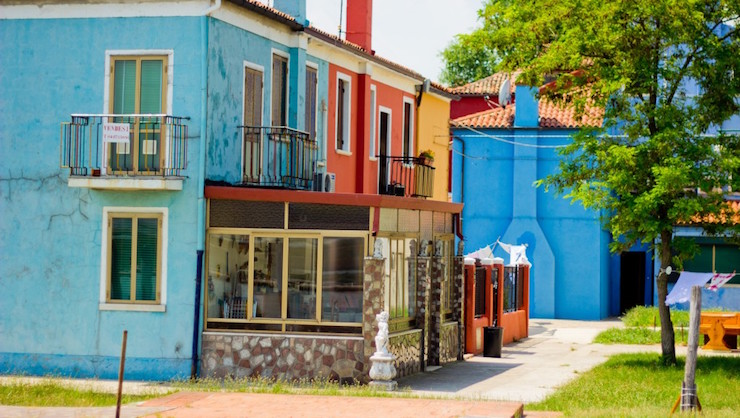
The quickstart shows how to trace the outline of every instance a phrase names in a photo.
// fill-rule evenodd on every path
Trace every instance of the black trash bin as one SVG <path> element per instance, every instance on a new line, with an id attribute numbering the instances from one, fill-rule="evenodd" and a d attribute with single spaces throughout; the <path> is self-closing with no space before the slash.
<path id="1" fill-rule="evenodd" d="M 500 358 L 502 353 L 503 333 L 503 327 L 484 327 L 484 342 L 483 353 L 484 357 L 493 357 Z"/>

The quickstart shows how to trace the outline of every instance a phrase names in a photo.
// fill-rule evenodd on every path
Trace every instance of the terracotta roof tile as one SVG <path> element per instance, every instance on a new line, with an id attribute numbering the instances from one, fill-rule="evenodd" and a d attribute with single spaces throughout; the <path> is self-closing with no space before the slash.
<path id="1" fill-rule="evenodd" d="M 727 209 L 722 210 L 720 214 L 716 216 L 712 215 L 708 215 L 702 219 L 698 216 L 694 216 L 691 220 L 690 224 L 709 224 L 732 225 L 740 224 L 740 200 L 727 200 Z"/>
<path id="2" fill-rule="evenodd" d="M 450 88 L 450 92 L 460 95 L 489 95 L 498 96 L 501 85 L 505 80 L 513 80 L 519 72 L 515 72 L 514 74 L 507 72 L 499 72 L 485 78 L 454 88 Z M 515 87 L 513 81 L 511 84 L 512 94 Z"/>
<path id="3" fill-rule="evenodd" d="M 240 0 L 244 3 L 249 3 L 249 4 L 257 7 L 262 9 L 275 15 L 294 22 L 297 22 L 295 18 L 292 16 L 279 10 L 269 6 L 257 0 Z"/>
<path id="4" fill-rule="evenodd" d="M 576 120 L 575 115 L 575 110 L 572 106 L 564 107 L 559 106 L 549 101 L 541 100 L 539 103 L 539 128 L 579 128 L 588 126 L 591 127 L 601 126 L 603 122 L 603 109 L 588 106 L 580 121 Z M 505 108 L 501 107 L 488 110 L 458 118 L 452 121 L 452 125 L 460 127 L 489 128 L 512 128 L 514 123 L 515 105 L 510 105 Z"/>
<path id="5" fill-rule="evenodd" d="M 451 121 L 452 126 L 457 127 L 484 128 L 509 128 L 513 126 L 515 110 L 515 107 L 512 105 L 505 108 L 496 108 L 464 116 Z"/>
<path id="6" fill-rule="evenodd" d="M 409 68 L 377 55 L 372 51 L 367 51 L 359 45 L 348 41 L 314 26 L 309 23 L 308 29 L 320 35 L 357 52 L 398 71 L 406 73 L 410 76 L 422 81 L 426 78 L 417 72 Z M 261 9 L 274 15 L 288 20 L 294 22 L 298 23 L 293 16 L 290 15 L 268 6 L 258 0 L 239 0 L 242 2 Z M 440 91 L 454 96 L 454 94 L 448 87 L 432 82 L 431 86 Z"/>

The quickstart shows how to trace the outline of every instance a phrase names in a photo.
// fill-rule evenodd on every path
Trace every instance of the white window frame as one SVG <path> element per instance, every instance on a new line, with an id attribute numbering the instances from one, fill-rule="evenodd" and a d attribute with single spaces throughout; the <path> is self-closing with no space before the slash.
<path id="1" fill-rule="evenodd" d="M 410 113 L 409 118 L 409 154 L 404 157 L 415 157 L 416 155 L 414 145 L 415 147 L 415 127 L 414 123 L 415 113 L 414 106 L 415 104 L 413 99 L 408 97 L 403 97 L 402 113 L 406 112 L 405 111 L 405 104 L 409 104 Z M 402 118 L 404 125 L 402 128 L 405 132 L 402 132 L 402 142 L 404 138 L 406 128 L 405 123 L 405 113 Z M 401 151 L 403 154 L 403 142 L 402 143 L 402 147 Z"/>
<path id="2" fill-rule="evenodd" d="M 287 59 L 286 68 L 286 81 L 285 98 L 284 96 L 286 111 L 286 115 L 285 126 L 287 127 L 289 124 L 288 116 L 290 115 L 289 101 L 290 81 L 290 55 L 286 52 L 279 49 L 272 48 L 270 58 L 270 103 L 268 121 L 272 127 L 272 113 L 273 105 L 272 100 L 274 97 L 272 89 L 273 89 L 273 80 L 274 76 L 273 71 L 273 66 L 274 54 Z M 263 85 L 263 98 L 264 96 L 264 83 Z M 265 124 L 264 119 L 262 124 Z"/>
<path id="3" fill-rule="evenodd" d="M 134 49 L 130 50 L 105 50 L 104 83 L 103 89 L 104 95 L 102 114 L 110 114 L 111 70 L 111 63 L 112 57 L 121 56 L 167 56 L 167 73 L 166 114 L 173 115 L 172 107 L 173 103 L 174 67 L 174 50 L 170 49 Z M 103 147 L 101 162 L 101 172 L 106 173 L 108 166 L 108 147 Z M 169 143 L 165 142 L 165 155 L 169 155 Z"/>
<path id="4" fill-rule="evenodd" d="M 103 209 L 101 232 L 101 260 L 100 279 L 99 310 L 104 311 L 112 310 L 115 311 L 134 311 L 165 312 L 166 308 L 167 298 L 168 220 L 168 207 L 119 207 L 105 206 Z M 140 304 L 107 302 L 106 298 L 108 287 L 108 276 L 109 262 L 108 258 L 109 234 L 108 222 L 114 213 L 137 213 L 156 214 L 162 216 L 161 237 L 161 259 L 160 304 Z"/>
<path id="5" fill-rule="evenodd" d="M 373 161 L 377 161 L 376 153 L 377 155 L 377 121 L 378 117 L 377 94 L 377 89 L 376 85 L 370 85 L 370 129 L 369 154 L 369 160 Z"/>
<path id="6" fill-rule="evenodd" d="M 351 76 L 337 71 L 335 91 L 336 96 L 335 105 L 335 130 L 334 147 L 336 153 L 344 155 L 352 155 L 351 146 L 351 134 L 352 130 L 350 129 L 351 119 L 352 77 Z M 339 114 L 339 93 L 338 88 L 340 79 L 345 82 L 346 86 L 343 113 L 343 136 L 345 140 L 346 147 L 342 149 L 337 148 L 337 141 L 339 134 L 338 130 Z"/>

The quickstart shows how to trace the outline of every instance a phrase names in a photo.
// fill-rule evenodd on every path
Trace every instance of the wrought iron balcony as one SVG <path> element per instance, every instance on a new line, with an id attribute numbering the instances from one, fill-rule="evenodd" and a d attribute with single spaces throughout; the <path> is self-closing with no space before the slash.
<path id="1" fill-rule="evenodd" d="M 62 122 L 61 128 L 60 167 L 70 169 L 71 176 L 112 177 L 151 176 L 180 177 L 187 164 L 187 141 L 188 127 L 183 123 L 190 118 L 158 114 L 71 114 L 71 122 Z"/>
<path id="2" fill-rule="evenodd" d="M 317 158 L 318 148 L 316 141 L 311 139 L 308 133 L 286 127 L 265 127 L 241 126 L 243 141 L 243 157 L 244 165 L 242 175 L 242 182 L 247 185 L 285 188 L 303 190 L 311 190 L 315 163 Z"/>
<path id="3" fill-rule="evenodd" d="M 380 193 L 399 196 L 429 198 L 433 193 L 435 168 L 427 163 L 424 158 L 414 157 L 404 157 L 379 155 L 380 172 L 379 185 Z"/>

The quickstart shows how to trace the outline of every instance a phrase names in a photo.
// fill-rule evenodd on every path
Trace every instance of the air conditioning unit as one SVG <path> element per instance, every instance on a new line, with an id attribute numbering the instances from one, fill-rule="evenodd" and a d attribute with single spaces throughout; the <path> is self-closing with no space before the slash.
<path id="1" fill-rule="evenodd" d="M 313 186 L 313 191 L 330 192 L 335 192 L 335 187 L 336 177 L 335 173 L 325 173 L 320 172 L 314 173 Z"/>

